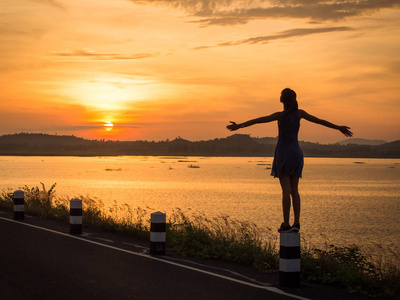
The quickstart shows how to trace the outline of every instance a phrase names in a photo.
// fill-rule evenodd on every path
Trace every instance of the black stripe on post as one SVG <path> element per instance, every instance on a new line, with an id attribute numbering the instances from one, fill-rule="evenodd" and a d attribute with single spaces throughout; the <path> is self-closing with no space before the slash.
<path id="1" fill-rule="evenodd" d="M 24 205 L 24 197 L 22 198 L 16 198 L 14 197 L 13 199 L 14 205 Z"/>
<path id="2" fill-rule="evenodd" d="M 150 231 L 153 232 L 166 232 L 166 223 L 151 223 L 151 227 Z"/>
<path id="3" fill-rule="evenodd" d="M 300 246 L 298 247 L 290 247 L 280 246 L 280 258 L 285 259 L 300 259 Z"/>
<path id="4" fill-rule="evenodd" d="M 82 208 L 70 208 L 70 216 L 82 216 Z"/>
<path id="5" fill-rule="evenodd" d="M 300 271 L 298 272 L 284 272 L 280 271 L 279 274 L 279 284 L 282 286 L 293 287 L 300 286 Z"/>

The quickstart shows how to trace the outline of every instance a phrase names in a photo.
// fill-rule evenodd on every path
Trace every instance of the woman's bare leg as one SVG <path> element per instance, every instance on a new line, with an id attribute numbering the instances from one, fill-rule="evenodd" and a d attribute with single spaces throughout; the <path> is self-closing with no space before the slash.
<path id="1" fill-rule="evenodd" d="M 294 216 L 294 224 L 300 224 L 300 196 L 298 190 L 299 177 L 292 176 L 290 177 L 291 193 L 290 191 L 291 195 L 293 204 Z"/>
<path id="2" fill-rule="evenodd" d="M 289 221 L 291 202 L 291 181 L 290 177 L 286 176 L 283 176 L 279 178 L 282 190 L 282 204 L 283 210 L 284 226 L 288 226 L 289 225 Z"/>

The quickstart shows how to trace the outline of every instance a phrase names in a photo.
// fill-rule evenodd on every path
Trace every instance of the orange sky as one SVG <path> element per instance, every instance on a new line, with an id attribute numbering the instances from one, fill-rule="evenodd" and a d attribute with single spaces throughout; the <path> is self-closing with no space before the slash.
<path id="1" fill-rule="evenodd" d="M 229 120 L 241 122 L 282 110 L 279 98 L 281 89 L 289 87 L 297 92 L 300 107 L 313 115 L 341 125 L 351 126 L 356 138 L 381 139 L 391 141 L 400 139 L 400 58 L 400 1 L 372 1 L 238 0 L 220 1 L 216 0 L 180 1 L 89 0 L 81 1 L 51 0 L 2 0 L 0 4 L 0 135 L 24 132 L 70 134 L 86 138 L 124 140 L 163 140 L 178 137 L 193 140 L 221 138 L 233 134 L 225 129 Z M 299 139 L 324 143 L 336 142 L 347 138 L 336 131 L 303 121 Z M 237 132 L 261 137 L 277 135 L 277 124 L 261 124 Z M 113 129 L 103 125 L 108 122 L 114 123 Z"/>

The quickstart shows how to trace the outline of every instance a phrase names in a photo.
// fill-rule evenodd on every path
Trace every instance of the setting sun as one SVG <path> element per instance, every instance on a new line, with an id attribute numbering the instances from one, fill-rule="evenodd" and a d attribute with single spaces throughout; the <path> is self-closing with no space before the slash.
<path id="1" fill-rule="evenodd" d="M 104 126 L 106 131 L 110 131 L 112 130 L 114 125 L 110 122 L 108 121 L 106 122 L 105 122 Z"/>

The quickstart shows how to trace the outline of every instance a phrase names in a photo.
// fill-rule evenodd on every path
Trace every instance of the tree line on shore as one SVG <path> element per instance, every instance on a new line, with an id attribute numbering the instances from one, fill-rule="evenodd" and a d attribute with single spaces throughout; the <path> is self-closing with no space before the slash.
<path id="1" fill-rule="evenodd" d="M 129 141 L 92 140 L 80 138 L 72 135 L 58 135 L 22 133 L 0 136 L 0 155 L 17 155 L 70 156 L 96 156 L 119 155 L 142 155 L 201 156 L 273 156 L 277 139 L 272 137 L 256 138 L 246 134 L 235 134 L 227 137 L 204 141 L 191 141 L 178 137 L 173 140 L 153 141 L 141 140 Z M 380 145 L 364 145 L 352 144 L 342 145 L 338 143 L 332 144 L 323 144 L 301 141 L 300 145 L 306 157 L 331 157 L 374 158 L 400 158 L 400 140 Z"/>

